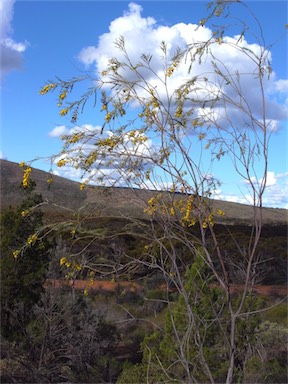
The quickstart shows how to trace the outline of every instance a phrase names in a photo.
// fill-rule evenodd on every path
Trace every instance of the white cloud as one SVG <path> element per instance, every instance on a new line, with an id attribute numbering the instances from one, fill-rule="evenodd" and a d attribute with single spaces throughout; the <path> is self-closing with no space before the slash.
<path id="1" fill-rule="evenodd" d="M 288 89 L 288 80 L 281 79 L 276 81 L 275 82 L 275 90 L 279 92 L 282 92 L 287 93 Z"/>
<path id="2" fill-rule="evenodd" d="M 80 61 L 87 66 L 94 66 L 96 72 L 100 73 L 107 68 L 109 59 L 116 56 L 120 61 L 124 58 L 115 45 L 115 41 L 121 36 L 125 38 L 127 52 L 132 64 L 138 63 L 142 54 L 153 54 L 150 64 L 154 74 L 146 70 L 139 69 L 145 80 L 153 86 L 161 99 L 165 100 L 166 89 L 161 80 L 156 78 L 155 73 L 163 80 L 164 73 L 163 53 L 160 48 L 161 41 L 165 41 L 167 45 L 167 56 L 170 61 L 178 48 L 185 49 L 189 44 L 206 41 L 212 36 L 212 31 L 208 28 L 192 24 L 179 23 L 171 26 L 160 25 L 153 17 L 144 18 L 141 14 L 142 7 L 134 3 L 130 3 L 129 8 L 122 16 L 117 18 L 110 23 L 109 31 L 100 36 L 97 45 L 83 48 L 79 54 Z M 240 103 L 244 100 L 248 102 L 248 109 L 254 115 L 254 123 L 261 122 L 262 114 L 262 102 L 255 64 L 248 56 L 235 47 L 235 43 L 239 40 L 239 36 L 225 36 L 223 44 L 214 44 L 212 50 L 220 69 L 230 76 L 231 83 L 225 83 L 214 77 L 211 56 L 204 55 L 201 63 L 194 62 L 190 73 L 188 73 L 189 59 L 181 61 L 168 80 L 168 87 L 170 94 L 178 87 L 194 76 L 205 74 L 209 81 L 201 83 L 203 88 L 206 83 L 206 91 L 197 92 L 198 99 L 208 98 L 221 92 L 232 100 L 232 104 L 227 106 L 219 103 L 214 110 L 199 107 L 197 113 L 207 115 L 219 121 L 224 126 L 233 122 L 233 127 L 242 127 L 248 124 L 249 120 L 233 102 Z M 125 140 L 123 145 L 117 149 L 117 153 L 111 155 L 107 162 L 101 163 L 98 159 L 90 171 L 84 175 L 84 179 L 91 177 L 93 182 L 101 175 L 108 184 L 124 185 L 128 178 L 125 167 L 119 167 L 124 151 L 145 157 L 145 153 L 150 156 L 156 151 L 151 141 L 142 146 L 134 147 L 129 140 Z M 277 131 L 282 120 L 287 119 L 288 103 L 282 105 L 278 96 L 280 91 L 282 102 L 288 95 L 287 80 L 277 79 L 276 73 L 272 72 L 269 79 L 264 76 L 263 82 L 266 93 L 266 121 L 270 131 Z M 287 204 L 284 180 L 270 170 L 267 175 L 267 186 L 264 198 L 264 206 L 279 206 L 283 207 Z M 86 155 L 95 148 L 95 136 L 101 131 L 101 127 L 94 127 L 90 124 L 67 131 L 65 127 L 56 127 L 49 135 L 57 138 L 63 134 L 72 134 L 78 131 L 85 132 L 85 146 L 74 145 L 74 153 Z M 216 192 L 220 199 L 247 204 L 252 202 L 251 196 L 245 192 L 242 196 L 235 193 L 228 194 L 220 190 Z M 82 176 L 81 171 L 65 166 L 56 171 L 63 176 L 76 179 Z M 246 54 L 250 51 L 257 54 L 264 48 L 256 44 L 251 44 L 243 38 L 239 45 L 246 49 Z M 155 183 L 148 181 L 142 185 L 153 189 L 170 184 L 157 179 Z M 133 79 L 134 74 L 127 70 L 122 74 L 129 80 Z M 114 133 L 104 130 L 102 138 L 112 137 Z M 241 90 L 241 96 L 235 91 L 235 87 Z M 266 52 L 267 58 L 271 59 L 271 52 Z"/>
<path id="3" fill-rule="evenodd" d="M 237 107 L 235 103 L 243 103 L 243 109 L 247 101 L 249 106 L 248 110 L 252 112 L 255 118 L 261 121 L 262 113 L 262 106 L 260 85 L 257 79 L 257 67 L 247 54 L 249 50 L 257 55 L 264 48 L 255 43 L 251 44 L 243 38 L 239 43 L 239 36 L 225 36 L 224 40 L 225 44 L 214 44 L 211 51 L 215 57 L 214 61 L 224 73 L 232 75 L 230 84 L 226 84 L 213 74 L 212 57 L 204 55 L 201 64 L 194 62 L 190 74 L 188 74 L 189 58 L 183 59 L 171 77 L 168 82 L 170 93 L 185 81 L 203 73 L 214 86 L 207 86 L 206 91 L 202 92 L 197 91 L 197 97 L 201 100 L 213 97 L 219 92 L 223 93 L 233 101 L 230 106 L 218 104 L 218 108 L 212 115 L 210 108 L 203 111 L 199 108 L 198 113 L 211 117 L 221 119 L 221 124 L 229 124 L 233 121 L 234 126 L 244 127 L 248 120 L 242 110 Z M 179 23 L 171 26 L 165 26 L 158 23 L 151 17 L 146 18 L 141 16 L 142 7 L 134 3 L 130 3 L 128 11 L 124 12 L 123 16 L 117 18 L 110 23 L 109 31 L 100 36 L 97 45 L 83 48 L 79 55 L 79 59 L 87 66 L 94 65 L 96 71 L 100 73 L 107 68 L 109 59 L 116 57 L 121 62 L 123 55 L 115 45 L 115 41 L 122 35 L 125 40 L 127 53 L 132 63 L 137 64 L 143 53 L 153 55 L 150 65 L 154 72 L 163 79 L 163 53 L 160 48 L 160 43 L 164 40 L 167 44 L 167 55 L 170 61 L 178 48 L 185 49 L 189 44 L 207 41 L 212 35 L 212 31 L 208 28 L 190 24 Z M 269 129 L 275 131 L 279 126 L 279 121 L 287 119 L 288 106 L 277 102 L 277 95 L 280 91 L 287 94 L 287 81 L 281 79 L 275 80 L 277 75 L 273 72 L 270 76 L 270 80 L 264 76 L 263 81 L 264 87 L 270 95 L 266 100 L 266 118 L 270 125 Z M 166 94 L 165 85 L 151 73 L 146 70 L 139 68 L 146 81 L 152 85 L 157 91 L 158 96 L 163 100 Z M 129 81 L 136 75 L 126 69 L 123 74 Z M 271 60 L 271 52 L 266 52 L 267 59 Z M 235 86 L 241 93 L 241 97 L 235 90 Z M 245 48 L 245 55 L 239 48 Z M 241 75 L 238 81 L 237 72 Z M 238 48 L 234 46 L 238 41 Z"/>
<path id="4" fill-rule="evenodd" d="M 0 48 L 1 52 L 0 61 L 0 80 L 2 80 L 4 76 L 13 70 L 21 68 L 23 61 L 23 53 L 26 49 L 29 43 L 25 42 L 17 42 L 13 40 L 12 36 L 13 32 L 12 25 L 14 5 L 15 0 L 4 0 L 6 1 L 1 1 L 0 6 L 1 17 L 0 22 Z"/>
<path id="5" fill-rule="evenodd" d="M 263 206 L 268 207 L 272 207 L 283 208 L 288 209 L 288 172 L 284 173 L 279 173 L 277 174 L 273 171 L 267 171 L 267 177 L 266 188 L 263 197 Z M 247 191 L 244 193 L 239 195 L 226 193 L 226 192 L 220 189 L 215 192 L 214 198 L 216 199 L 234 202 L 245 204 L 253 204 L 252 194 L 247 193 Z M 250 180 L 254 183 L 256 183 L 255 176 Z M 263 180 L 259 180 L 260 184 Z"/>
<path id="6" fill-rule="evenodd" d="M 267 175 L 266 187 L 270 187 L 274 186 L 277 182 L 277 180 L 275 176 L 275 173 L 270 171 L 269 172 L 268 170 Z"/>
<path id="7" fill-rule="evenodd" d="M 61 139 L 61 136 L 66 135 L 70 132 L 69 131 L 66 127 L 66 126 L 61 125 L 63 126 L 56 126 L 53 130 L 49 132 L 49 136 L 52 137 L 60 137 Z"/>

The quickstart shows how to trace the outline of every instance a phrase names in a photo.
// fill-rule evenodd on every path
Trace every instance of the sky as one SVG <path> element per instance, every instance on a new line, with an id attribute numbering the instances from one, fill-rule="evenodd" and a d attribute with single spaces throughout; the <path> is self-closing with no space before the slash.
<path id="1" fill-rule="evenodd" d="M 207 3 L 203 1 L 92 1 L 44 1 L 0 0 L 1 23 L 0 27 L 1 61 L 0 81 L 1 93 L 1 158 L 16 162 L 27 162 L 41 157 L 32 165 L 47 172 L 50 168 L 50 162 L 43 160 L 59 153 L 62 143 L 59 137 L 64 133 L 72 132 L 73 126 L 67 117 L 59 116 L 56 94 L 40 95 L 39 91 L 47 82 L 55 80 L 56 76 L 64 80 L 90 72 L 101 71 L 107 66 L 107 59 L 115 54 L 114 40 L 123 34 L 129 46 L 129 52 L 135 60 L 145 51 L 156 55 L 158 46 L 162 40 L 166 41 L 171 49 L 177 45 L 184 47 L 196 33 L 195 28 L 207 13 Z M 287 56 L 287 1 L 264 1 L 247 1 L 247 3 L 261 24 L 266 43 L 271 45 L 270 54 L 273 71 L 270 80 L 264 83 L 268 95 L 267 109 L 273 131 L 270 142 L 267 187 L 264 197 L 264 205 L 279 208 L 288 208 L 287 194 L 288 163 L 287 148 L 288 85 L 287 74 L 288 63 Z M 244 192 L 245 186 L 238 176 L 232 173 L 231 163 L 224 161 L 213 175 L 223 183 L 217 191 L 217 198 L 243 203 L 248 203 Z M 102 125 L 103 119 L 93 107 L 88 107 L 78 120 L 78 126 L 94 129 Z M 220 46 L 217 53 L 234 68 L 249 65 L 233 51 L 224 51 Z M 257 109 L 256 99 L 258 91 L 250 81 L 243 83 L 243 92 L 249 100 L 253 111 Z M 56 172 L 61 176 L 77 179 L 78 174 L 64 166 Z M 253 29 L 245 38 L 248 47 L 257 49 L 257 42 L 253 33 L 257 31 Z M 197 30 L 199 39 L 207 37 L 211 31 L 211 24 Z M 237 16 L 249 23 L 250 18 L 238 7 Z M 184 73 L 181 69 L 176 73 L 175 82 L 183 79 Z M 225 38 L 233 39 L 235 31 L 232 25 Z"/>

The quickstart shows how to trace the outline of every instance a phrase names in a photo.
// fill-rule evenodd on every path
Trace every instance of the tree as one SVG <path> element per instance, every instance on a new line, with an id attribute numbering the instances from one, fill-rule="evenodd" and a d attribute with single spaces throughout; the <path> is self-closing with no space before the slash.
<path id="1" fill-rule="evenodd" d="M 239 358 L 241 337 L 248 336 L 247 330 L 239 326 L 244 318 L 253 324 L 253 316 L 250 312 L 250 292 L 255 280 L 255 267 L 257 263 L 257 249 L 263 225 L 263 195 L 267 181 L 268 149 L 272 123 L 267 116 L 266 106 L 268 98 L 264 88 L 272 73 L 269 48 L 265 43 L 261 27 L 254 16 L 254 24 L 259 33 L 258 44 L 249 46 L 245 38 L 248 29 L 246 25 L 241 24 L 234 38 L 224 36 L 236 3 L 248 9 L 247 5 L 240 1 L 214 1 L 209 4 L 210 9 L 207 17 L 203 18 L 196 29 L 202 28 L 214 18 L 222 17 L 223 26 L 214 28 L 204 41 L 195 40 L 171 53 L 168 45 L 163 41 L 155 54 L 145 53 L 135 61 L 130 58 L 125 38 L 120 36 L 115 43 L 119 51 L 116 57 L 111 57 L 102 71 L 94 77 L 89 75 L 67 81 L 59 80 L 47 83 L 41 90 L 41 95 L 59 89 L 58 103 L 61 117 L 70 115 L 72 123 L 77 123 L 79 113 L 92 95 L 96 97 L 101 93 L 99 110 L 105 113 L 102 126 L 94 130 L 86 126 L 82 129 L 76 127 L 70 134 L 63 137 L 63 149 L 60 155 L 53 158 L 58 167 L 71 166 L 81 170 L 84 181 L 81 185 L 82 190 L 90 181 L 110 187 L 124 185 L 132 190 L 136 188 L 163 190 L 150 196 L 144 207 L 146 222 L 130 216 L 123 232 L 132 233 L 146 242 L 141 256 L 131 259 L 127 253 L 129 265 L 137 264 L 161 273 L 168 286 L 172 286 L 177 290 L 188 327 L 185 331 L 186 340 L 194 340 L 200 348 L 201 372 L 194 373 L 190 348 L 184 348 L 178 335 L 182 325 L 175 320 L 170 327 L 177 345 L 179 364 L 185 367 L 185 378 L 190 382 L 199 382 L 204 378 L 212 383 L 216 381 L 213 362 L 209 355 L 218 341 L 205 353 L 206 332 L 202 332 L 197 324 L 206 324 L 206 306 L 194 306 L 196 292 L 185 285 L 185 272 L 200 258 L 212 282 L 222 289 L 221 299 L 225 308 L 226 327 L 222 329 L 222 339 L 225 343 L 225 367 L 223 373 L 226 383 L 232 383 L 237 376 L 241 381 Z M 234 171 L 243 181 L 250 191 L 249 202 L 253 208 L 253 217 L 250 223 L 251 230 L 245 247 L 241 247 L 229 227 L 225 227 L 226 235 L 233 242 L 238 253 L 231 266 L 230 260 L 220 242 L 218 228 L 215 223 L 225 223 L 225 212 L 216 208 L 212 199 L 219 183 L 211 175 L 211 169 L 218 166 L 225 157 L 229 158 Z M 245 68 L 234 68 L 230 63 L 219 58 L 219 46 L 239 55 L 245 62 Z M 94 85 L 76 101 L 67 101 L 78 82 L 94 80 Z M 244 288 L 238 300 L 232 300 L 232 285 L 235 272 L 240 270 Z M 243 83 L 249 80 L 257 90 L 257 111 L 251 109 L 251 100 L 248 93 L 243 93 Z M 173 76 L 185 67 L 186 71 L 181 83 L 174 84 Z M 214 290 L 206 290 L 204 301 L 211 302 L 215 294 Z M 123 271 L 123 265 L 119 263 L 114 265 L 114 270 Z M 220 314 L 216 311 L 216 324 L 220 324 Z M 113 163 L 114 175 L 107 173 Z M 171 322 L 174 315 L 170 313 Z"/>
<path id="2" fill-rule="evenodd" d="M 1 217 L 1 328 L 2 336 L 11 340 L 24 337 L 23 333 L 32 316 L 32 307 L 40 300 L 47 271 L 50 256 L 49 243 L 46 239 L 42 239 L 37 234 L 40 229 L 43 225 L 42 217 L 43 215 L 39 207 L 43 201 L 41 195 L 36 194 L 32 194 L 34 184 L 30 179 L 29 186 L 26 191 L 28 195 L 20 206 L 15 208 L 11 207 L 4 211 Z"/>

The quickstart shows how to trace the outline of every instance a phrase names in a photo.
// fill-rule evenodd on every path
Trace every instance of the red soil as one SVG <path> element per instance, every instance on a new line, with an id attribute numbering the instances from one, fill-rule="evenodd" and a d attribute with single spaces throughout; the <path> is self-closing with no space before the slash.
<path id="1" fill-rule="evenodd" d="M 50 287 L 57 288 L 68 287 L 83 291 L 86 289 L 90 292 L 110 292 L 114 293 L 119 289 L 123 294 L 123 291 L 139 293 L 145 288 L 139 283 L 126 281 L 122 282 L 114 282 L 107 280 L 54 280 L 50 279 L 45 282 L 44 287 Z M 259 295 L 268 296 L 276 296 L 283 297 L 287 296 L 287 285 L 256 285 L 252 287 L 252 292 Z M 243 289 L 243 285 L 237 284 L 231 284 L 231 292 L 232 294 L 241 292 Z M 162 289 L 167 288 L 163 286 Z"/>
<path id="2" fill-rule="evenodd" d="M 123 282 L 114 282 L 107 280 L 54 280 L 50 279 L 45 281 L 44 287 L 51 287 L 55 288 L 70 287 L 75 289 L 84 291 L 86 288 L 88 291 L 101 292 L 115 292 L 120 289 L 121 291 L 125 290 L 128 292 L 133 292 L 138 293 L 142 291 L 143 287 L 139 284 L 135 282 L 131 282 L 127 281 Z"/>

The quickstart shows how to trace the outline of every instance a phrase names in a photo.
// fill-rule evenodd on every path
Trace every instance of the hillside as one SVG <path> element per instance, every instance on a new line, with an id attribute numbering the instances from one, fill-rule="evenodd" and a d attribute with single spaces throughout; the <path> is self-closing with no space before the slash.
<path id="1" fill-rule="evenodd" d="M 143 208 L 150 197 L 159 192 L 144 190 L 136 190 L 121 188 L 88 187 L 80 192 L 79 183 L 57 176 L 53 176 L 53 182 L 48 189 L 47 179 L 49 175 L 45 172 L 34 168 L 30 177 L 36 182 L 36 192 L 42 194 L 43 198 L 47 203 L 45 211 L 49 211 L 54 210 L 54 212 L 60 214 L 61 210 L 65 216 L 66 209 L 87 211 L 91 212 L 93 210 L 101 211 L 103 215 L 110 217 L 129 216 L 144 218 Z M 1 211 L 10 205 L 14 206 L 20 203 L 26 195 L 20 186 L 22 181 L 23 171 L 17 163 L 4 160 L 0 160 L 0 181 Z M 223 201 L 212 200 L 213 207 L 225 211 L 225 223 L 231 225 L 250 224 L 253 216 L 253 207 L 246 205 Z M 287 225 L 288 221 L 288 211 L 284 209 L 263 208 L 264 225 Z"/>

